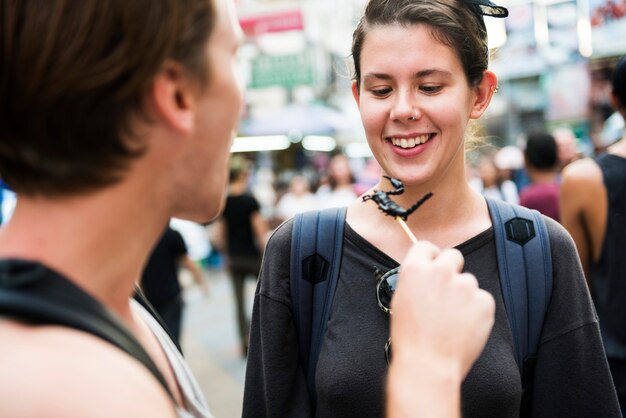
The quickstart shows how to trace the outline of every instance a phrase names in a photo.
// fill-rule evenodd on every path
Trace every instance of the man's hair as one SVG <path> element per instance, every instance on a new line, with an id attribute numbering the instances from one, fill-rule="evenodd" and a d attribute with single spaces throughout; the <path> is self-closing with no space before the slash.
<path id="1" fill-rule="evenodd" d="M 528 165 L 539 170 L 550 170 L 557 167 L 558 159 L 558 151 L 556 142 L 553 136 L 545 132 L 536 132 L 528 134 L 525 151 L 525 157 Z"/>
<path id="2" fill-rule="evenodd" d="M 55 196 L 85 192 L 112 184 L 119 180 L 131 161 L 145 151 L 145 142 L 132 128 L 132 119 L 138 116 L 147 117 L 142 106 L 143 99 L 154 78 L 168 59 L 178 62 L 200 88 L 208 82 L 206 44 L 214 24 L 215 12 L 212 0 L 0 0 L 0 175 L 18 194 Z"/>
<path id="3" fill-rule="evenodd" d="M 613 93 L 616 97 L 620 103 L 621 107 L 626 107 L 626 55 L 623 55 L 617 63 L 614 70 L 613 74 L 612 83 L 612 89 Z"/>

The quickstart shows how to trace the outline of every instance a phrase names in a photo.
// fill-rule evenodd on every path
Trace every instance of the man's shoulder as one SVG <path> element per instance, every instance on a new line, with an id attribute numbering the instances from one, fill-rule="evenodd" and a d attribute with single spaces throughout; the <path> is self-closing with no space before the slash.
<path id="1" fill-rule="evenodd" d="M 46 416 L 83 417 L 127 416 L 176 417 L 173 405 L 160 385 L 141 364 L 114 346 L 89 334 L 59 326 L 31 326 L 8 320 L 0 319 L 0 367 L 3 376 L 0 380 L 0 416 Z"/>
<path id="2" fill-rule="evenodd" d="M 562 173 L 561 180 L 561 196 L 562 204 L 565 209 L 573 207 L 589 207 L 597 204 L 597 200 L 604 192 L 604 184 L 602 171 L 596 161 L 590 158 L 586 158 L 576 161 L 565 167 Z"/>
<path id="3" fill-rule="evenodd" d="M 601 170 L 597 162 L 591 158 L 585 158 L 578 160 L 571 163 L 564 168 L 562 174 L 563 181 L 570 180 L 584 181 L 587 180 L 594 180 L 602 176 Z"/>

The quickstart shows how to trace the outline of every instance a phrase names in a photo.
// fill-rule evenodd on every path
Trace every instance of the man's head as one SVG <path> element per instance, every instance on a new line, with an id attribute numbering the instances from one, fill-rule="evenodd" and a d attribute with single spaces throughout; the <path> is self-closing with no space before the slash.
<path id="1" fill-rule="evenodd" d="M 229 176 L 229 183 L 233 183 L 241 181 L 247 178 L 250 168 L 250 163 L 244 158 L 239 156 L 235 156 L 230 159 Z"/>
<path id="2" fill-rule="evenodd" d="M 612 91 L 614 99 L 614 104 L 618 111 L 624 116 L 626 115 L 626 54 L 617 62 L 613 73 L 612 84 Z"/>
<path id="3" fill-rule="evenodd" d="M 579 158 L 579 153 L 577 149 L 577 139 L 573 131 L 568 127 L 560 127 L 553 130 L 552 134 L 557 145 L 558 159 L 560 168 L 562 168 Z"/>
<path id="4" fill-rule="evenodd" d="M 539 171 L 555 171 L 558 167 L 558 153 L 556 141 L 553 136 L 545 132 L 535 132 L 528 135 L 525 151 L 524 153 L 528 169 L 531 169 Z"/>
<path id="5" fill-rule="evenodd" d="M 145 152 L 146 139 L 133 129 L 135 119 L 151 119 L 145 109 L 145 98 L 156 75 L 163 70 L 165 62 L 176 62 L 187 77 L 203 89 L 209 81 L 210 74 L 207 68 L 206 45 L 216 20 L 216 12 L 213 2 L 208 0 L 124 0 L 22 1 L 2 0 L 0 51 L 2 66 L 0 70 L 0 172 L 3 179 L 22 195 L 61 196 L 89 191 L 112 184 L 119 180 L 131 161 Z"/>

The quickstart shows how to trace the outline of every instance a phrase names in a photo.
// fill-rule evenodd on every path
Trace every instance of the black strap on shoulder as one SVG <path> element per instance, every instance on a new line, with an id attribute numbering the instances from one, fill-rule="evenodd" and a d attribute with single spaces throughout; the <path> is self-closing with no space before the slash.
<path id="1" fill-rule="evenodd" d="M 312 211 L 298 214 L 294 217 L 291 250 L 291 294 L 294 319 L 298 336 L 301 364 L 306 377 L 313 407 L 316 403 L 315 372 L 323 338 L 329 318 L 333 298 L 340 269 L 346 208 L 327 209 L 320 211 Z"/>
<path id="2" fill-rule="evenodd" d="M 548 233 L 544 220 L 538 212 L 521 206 L 508 204 L 494 199 L 486 198 L 493 222 L 502 292 L 516 348 L 516 360 L 521 370 L 525 358 L 536 354 L 545 315 L 550 300 L 552 285 L 552 263 Z"/>
<path id="3" fill-rule="evenodd" d="M 37 325 L 60 325 L 90 333 L 118 347 L 142 363 L 155 377 L 168 393 L 172 396 L 162 375 L 150 357 L 122 321 L 91 296 L 62 276 L 40 264 L 21 260 L 2 260 L 0 264 L 0 315 L 14 318 Z"/>
<path id="4" fill-rule="evenodd" d="M 510 325 L 515 349 L 516 361 L 520 370 L 523 392 L 522 397 L 521 416 L 527 416 L 529 412 L 535 362 L 545 316 L 550 302 L 552 287 L 552 259 L 547 228 L 543 219 L 539 212 L 521 206 L 509 204 L 495 199 L 486 198 L 493 224 L 502 295 Z"/>

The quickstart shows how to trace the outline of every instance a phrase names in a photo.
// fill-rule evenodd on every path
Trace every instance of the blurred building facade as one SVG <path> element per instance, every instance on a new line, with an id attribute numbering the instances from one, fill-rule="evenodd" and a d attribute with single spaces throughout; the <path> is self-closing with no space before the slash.
<path id="1" fill-rule="evenodd" d="M 247 37 L 241 56 L 244 80 L 247 86 L 247 105 L 240 131 L 241 136 L 281 136 L 286 139 L 262 160 L 279 168 L 300 166 L 316 153 L 341 149 L 353 158 L 368 156 L 364 135 L 350 89 L 351 77 L 350 53 L 351 35 L 367 0 L 237 0 L 240 21 Z M 612 113 L 609 102 L 610 76 L 615 60 L 626 51 L 626 0 L 500 0 L 510 10 L 510 16 L 503 21 L 486 17 L 494 45 L 491 67 L 499 77 L 500 88 L 483 120 L 484 132 L 497 146 L 515 144 L 521 134 L 534 130 L 567 126 L 574 130 L 582 152 L 590 155 L 606 120 Z M 307 143 L 306 137 L 315 137 Z"/>

